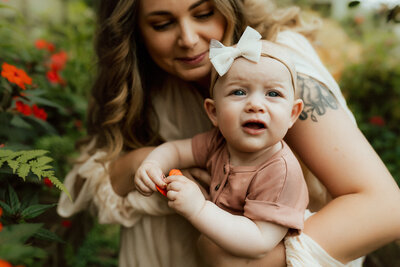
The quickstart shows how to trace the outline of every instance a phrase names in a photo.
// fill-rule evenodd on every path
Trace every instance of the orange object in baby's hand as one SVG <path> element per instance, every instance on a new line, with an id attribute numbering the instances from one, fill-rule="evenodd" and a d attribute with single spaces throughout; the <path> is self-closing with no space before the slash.
<path id="1" fill-rule="evenodd" d="M 169 176 L 176 175 L 183 175 L 181 171 L 178 169 L 171 169 L 169 173 Z"/>
<path id="2" fill-rule="evenodd" d="M 169 176 L 176 175 L 182 175 L 182 172 L 178 169 L 171 169 L 169 173 Z M 162 194 L 162 195 L 167 196 L 167 192 L 166 188 L 160 188 L 160 187 L 156 185 L 157 190 Z"/>

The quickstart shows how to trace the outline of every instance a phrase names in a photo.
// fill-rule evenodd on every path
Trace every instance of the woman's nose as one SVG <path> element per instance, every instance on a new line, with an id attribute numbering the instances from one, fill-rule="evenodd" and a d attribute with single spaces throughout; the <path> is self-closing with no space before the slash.
<path id="1" fill-rule="evenodd" d="M 193 25 L 189 22 L 185 22 L 181 24 L 180 31 L 180 35 L 178 38 L 178 45 L 185 48 L 192 48 L 196 45 L 199 40 L 199 36 L 194 25 Z"/>

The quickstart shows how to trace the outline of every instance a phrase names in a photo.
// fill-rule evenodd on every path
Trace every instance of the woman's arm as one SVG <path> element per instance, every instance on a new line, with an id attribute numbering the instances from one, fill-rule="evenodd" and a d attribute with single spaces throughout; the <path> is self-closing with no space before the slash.
<path id="1" fill-rule="evenodd" d="M 400 191 L 393 178 L 379 157 L 358 128 L 336 101 L 334 97 L 323 97 L 331 95 L 329 91 L 323 84 L 307 76 L 302 76 L 299 80 L 299 86 L 306 110 L 311 107 L 309 114 L 304 113 L 288 133 L 286 140 L 291 148 L 295 151 L 310 170 L 327 188 L 334 199 L 320 211 L 306 222 L 304 231 L 327 251 L 333 257 L 343 262 L 349 261 L 366 254 L 400 237 Z M 313 121 L 311 114 L 315 116 Z"/>
<path id="2" fill-rule="evenodd" d="M 125 196 L 131 191 L 135 190 L 134 181 L 133 177 L 141 163 L 154 148 L 155 147 L 143 147 L 129 152 L 121 156 L 114 161 L 110 165 L 110 176 L 111 184 L 115 193 L 121 196 Z"/>

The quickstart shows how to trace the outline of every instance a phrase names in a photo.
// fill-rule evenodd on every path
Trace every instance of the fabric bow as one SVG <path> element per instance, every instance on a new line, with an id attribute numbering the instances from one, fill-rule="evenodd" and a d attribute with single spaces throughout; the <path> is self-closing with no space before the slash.
<path id="1" fill-rule="evenodd" d="M 234 59 L 241 56 L 251 61 L 258 62 L 260 58 L 262 45 L 260 40 L 261 36 L 257 31 L 252 28 L 248 26 L 245 30 L 238 43 L 235 47 L 225 47 L 223 44 L 216 40 L 212 39 L 210 43 L 210 48 L 209 57 L 214 67 L 220 76 L 223 76 L 229 69 L 233 63 Z"/>

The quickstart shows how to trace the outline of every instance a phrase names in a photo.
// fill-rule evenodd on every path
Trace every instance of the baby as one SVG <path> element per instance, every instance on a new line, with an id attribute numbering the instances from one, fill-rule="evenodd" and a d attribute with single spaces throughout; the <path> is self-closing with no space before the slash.
<path id="1" fill-rule="evenodd" d="M 262 40 L 258 32 L 248 27 L 236 47 L 225 47 L 214 39 L 211 43 L 210 59 L 218 74 L 212 73 L 211 98 L 205 99 L 204 107 L 215 128 L 208 132 L 199 134 L 190 139 L 173 141 L 162 144 L 151 152 L 137 171 L 134 179 L 137 190 L 146 196 L 157 190 L 156 186 L 166 189 L 169 206 L 188 220 L 202 233 L 227 251 L 237 256 L 257 258 L 263 256 L 280 242 L 290 229 L 297 232 L 303 229 L 303 217 L 308 201 L 308 193 L 300 165 L 296 158 L 283 139 L 289 128 L 294 124 L 303 108 L 303 101 L 295 98 L 296 84 L 296 73 L 293 65 L 279 45 Z M 171 168 L 188 168 L 196 166 L 206 168 L 211 175 L 210 192 L 210 200 L 206 200 L 195 182 L 181 175 L 164 176 Z"/>

